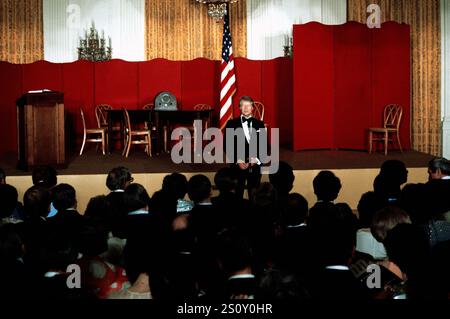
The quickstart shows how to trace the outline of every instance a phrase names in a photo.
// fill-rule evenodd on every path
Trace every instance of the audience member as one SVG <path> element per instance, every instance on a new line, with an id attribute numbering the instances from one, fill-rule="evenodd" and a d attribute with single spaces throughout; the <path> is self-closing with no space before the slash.
<path id="1" fill-rule="evenodd" d="M 309 235 L 306 221 L 308 213 L 308 203 L 304 197 L 297 193 L 292 193 L 288 195 L 286 208 L 282 211 L 283 230 L 282 235 L 277 242 L 277 247 L 276 251 L 278 256 L 277 259 L 278 264 L 282 269 L 280 270 L 288 270 L 287 276 L 292 273 L 306 272 L 305 268 L 307 265 L 306 259 L 310 258 L 308 234 Z"/>
<path id="2" fill-rule="evenodd" d="M 92 224 L 93 220 L 91 218 L 83 227 L 79 236 L 80 247 L 79 251 L 83 257 L 76 262 L 80 266 L 81 276 L 81 285 L 92 294 L 101 299 L 105 299 L 112 294 L 128 288 L 130 285 L 125 269 L 116 264 L 109 263 L 103 256 L 108 249 L 107 238 L 107 233 L 98 230 L 98 228 Z"/>
<path id="3" fill-rule="evenodd" d="M 339 178 L 335 176 L 334 172 L 328 171 L 322 171 L 314 178 L 313 183 L 314 192 L 317 197 L 318 202 L 333 202 L 337 198 L 342 186 Z"/>
<path id="4" fill-rule="evenodd" d="M 106 182 L 106 185 L 111 192 L 107 195 L 107 199 L 112 207 L 111 216 L 112 216 L 111 220 L 112 232 L 115 237 L 125 238 L 125 231 L 123 227 L 124 223 L 124 220 L 128 213 L 125 206 L 124 201 L 124 191 L 128 185 L 130 185 L 134 180 L 132 177 L 131 172 L 125 167 L 116 167 L 111 170 L 108 174 Z"/>
<path id="5" fill-rule="evenodd" d="M 436 274 L 433 274 L 430 266 L 431 256 L 431 252 L 424 233 L 418 226 L 409 224 L 398 224 L 388 232 L 384 241 L 386 249 L 389 259 L 399 267 L 403 275 L 403 278 L 406 282 L 403 293 L 407 299 L 428 298 L 434 297 L 438 290 L 436 290 Z M 393 297 L 402 298 L 394 295 Z"/>
<path id="6" fill-rule="evenodd" d="M 356 251 L 359 253 L 366 254 L 371 259 L 381 260 L 387 257 L 385 249 L 382 243 L 378 242 L 371 233 L 371 227 L 374 216 L 377 210 L 384 208 L 383 201 L 379 199 L 377 193 L 373 192 L 369 192 L 364 194 L 358 204 L 359 220 L 360 221 L 356 239 Z"/>
<path id="7" fill-rule="evenodd" d="M 223 222 L 226 229 L 242 229 L 249 226 L 251 214 L 251 205 L 249 200 L 241 198 L 242 197 L 236 195 L 236 189 L 238 186 L 238 177 L 235 167 L 226 167 L 220 169 L 215 175 L 214 180 L 215 186 L 219 191 L 219 195 L 211 199 L 212 204 L 218 212 L 218 214 Z"/>
<path id="8" fill-rule="evenodd" d="M 34 186 L 40 186 L 46 188 L 52 192 L 52 190 L 57 184 L 57 171 L 53 167 L 49 166 L 39 166 L 34 168 L 32 172 L 32 181 Z M 47 217 L 52 217 L 57 214 L 57 210 L 54 206 L 53 201 L 50 205 L 50 209 Z"/>
<path id="9" fill-rule="evenodd" d="M 52 189 L 53 187 L 57 185 L 57 173 L 55 169 L 53 167 L 49 166 L 40 166 L 35 168 L 34 168 L 32 172 L 32 179 L 33 185 L 38 186 L 42 186 L 48 189 Z"/>
<path id="10" fill-rule="evenodd" d="M 126 239 L 115 237 L 112 231 L 114 223 L 115 222 L 111 205 L 106 196 L 102 195 L 91 198 L 85 211 L 84 217 L 88 223 L 94 227 L 98 233 L 103 234 L 107 237 L 108 250 L 100 255 L 104 260 L 113 264 L 118 265 L 123 263 L 123 249 L 126 243 Z"/>
<path id="11" fill-rule="evenodd" d="M 250 241 L 240 234 L 233 232 L 224 232 L 218 240 L 218 255 L 219 263 L 227 279 L 224 285 L 222 297 L 226 299 L 254 299 L 257 286 L 257 281 L 252 269 L 253 257 L 252 247 L 251 246 Z"/>
<path id="12" fill-rule="evenodd" d="M 396 225 L 401 224 L 412 224 L 408 214 L 401 209 L 393 206 L 390 206 L 379 211 L 374 215 L 371 226 L 371 231 L 375 239 L 383 244 L 389 230 L 393 229 Z"/>
<path id="13" fill-rule="evenodd" d="M 0 209 L 0 225 L 10 223 L 18 223 L 23 221 L 22 219 L 18 219 L 14 214 L 14 213 L 18 206 L 18 193 L 15 187 L 7 184 L 0 184 L 0 204 L 1 202 Z"/>
<path id="14" fill-rule="evenodd" d="M 9 223 L 9 224 L 0 225 L 0 281 L 1 285 L 0 294 L 0 298 L 5 299 L 20 299 L 33 297 L 28 295 L 29 289 L 27 289 L 29 282 L 27 277 L 26 268 L 22 258 L 24 253 L 23 248 L 23 244 L 14 224 Z"/>
<path id="15" fill-rule="evenodd" d="M 380 195 L 392 205 L 397 204 L 399 200 L 401 192 L 401 186 L 407 182 L 408 172 L 404 163 L 398 160 L 388 160 L 383 163 L 381 167 L 380 172 L 375 183 L 375 192 Z"/>
<path id="16" fill-rule="evenodd" d="M 367 288 L 358 281 L 350 270 L 350 267 L 356 242 L 356 234 L 358 222 L 355 216 L 348 205 L 344 204 L 340 204 L 334 205 L 330 203 L 328 205 L 318 206 L 315 208 L 321 210 L 315 213 L 324 217 L 315 219 L 313 224 L 309 225 L 311 233 L 311 245 L 313 246 L 315 271 L 313 271 L 309 284 L 310 289 L 312 296 L 316 298 L 333 299 L 364 299 L 368 297 L 368 293 Z"/>
<path id="17" fill-rule="evenodd" d="M 80 233 L 83 223 L 83 218 L 76 209 L 77 205 L 76 192 L 72 186 L 68 184 L 59 184 L 53 188 L 53 203 L 57 213 L 55 216 L 47 218 L 48 226 L 52 231 L 60 230 L 66 232 L 67 235 L 73 246 L 76 247 L 79 233 Z"/>
<path id="18" fill-rule="evenodd" d="M 283 206 L 286 202 L 288 195 L 293 188 L 295 178 L 292 166 L 287 163 L 283 161 L 279 161 L 279 168 L 277 172 L 269 175 L 269 179 L 270 183 L 274 186 L 277 191 L 278 195 L 278 200 Z"/>
<path id="19" fill-rule="evenodd" d="M 449 180 L 450 178 L 450 163 L 447 159 L 440 157 L 436 157 L 429 162 L 428 166 L 428 170 L 429 180 Z"/>

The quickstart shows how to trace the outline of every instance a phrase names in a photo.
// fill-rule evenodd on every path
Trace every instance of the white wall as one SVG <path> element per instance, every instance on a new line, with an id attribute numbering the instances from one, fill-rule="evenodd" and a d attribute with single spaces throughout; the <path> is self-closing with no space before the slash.
<path id="1" fill-rule="evenodd" d="M 80 36 L 84 36 L 84 31 L 91 26 L 91 22 L 95 21 L 95 26 L 100 36 L 103 29 L 106 39 L 109 35 L 112 39 L 113 57 L 130 61 L 138 61 L 145 60 L 145 45 L 144 41 L 145 27 L 145 0 L 43 0 L 44 28 L 44 59 L 53 62 L 72 62 L 78 59 L 77 50 L 79 44 Z"/>
<path id="2" fill-rule="evenodd" d="M 344 24 L 347 20 L 347 0 L 247 0 L 247 25 L 248 59 L 270 59 L 284 55 L 283 48 L 286 36 L 292 36 L 292 24 L 303 24 L 308 22 L 315 21 L 327 24 Z"/>

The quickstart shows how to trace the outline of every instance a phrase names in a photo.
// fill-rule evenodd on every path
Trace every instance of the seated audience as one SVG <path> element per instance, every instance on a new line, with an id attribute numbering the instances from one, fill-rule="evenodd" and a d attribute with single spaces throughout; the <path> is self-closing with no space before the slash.
<path id="1" fill-rule="evenodd" d="M 226 167 L 221 169 L 215 174 L 214 181 L 215 185 L 219 192 L 218 196 L 211 198 L 211 201 L 224 223 L 224 227 L 228 229 L 233 229 L 240 228 L 238 229 L 246 228 L 250 222 L 251 205 L 247 199 L 243 199 L 236 195 L 236 190 L 238 186 L 238 176 L 235 167 Z"/>
<path id="2" fill-rule="evenodd" d="M 126 239 L 115 237 L 112 231 L 115 220 L 113 214 L 111 205 L 106 196 L 102 195 L 91 198 L 85 211 L 84 217 L 88 223 L 94 227 L 98 233 L 104 234 L 107 238 L 108 250 L 101 255 L 106 261 L 116 265 L 123 264 L 123 249 L 126 243 Z"/>
<path id="3" fill-rule="evenodd" d="M 166 176 L 163 181 L 162 189 L 154 194 L 152 198 L 152 204 L 154 201 L 154 205 L 160 205 L 156 199 L 158 198 L 157 194 L 161 196 L 161 204 L 167 208 L 161 206 L 161 210 L 173 212 L 173 206 L 169 206 L 167 202 L 171 202 L 172 201 L 176 203 L 175 208 L 176 213 L 187 213 L 191 211 L 193 207 L 193 203 L 190 201 L 184 199 L 187 193 L 188 183 L 187 179 L 184 175 L 177 173 L 173 173 Z"/>
<path id="4" fill-rule="evenodd" d="M 379 179 L 376 184 L 377 184 L 375 191 L 380 195 L 392 205 L 397 204 L 400 198 L 401 190 L 401 186 L 407 182 L 408 172 L 404 163 L 398 160 L 388 160 L 383 163 L 381 167 L 380 172 L 377 178 Z"/>
<path id="5" fill-rule="evenodd" d="M 189 214 L 193 207 L 193 202 L 184 199 L 187 192 L 187 180 L 185 176 L 177 173 L 173 173 L 164 177 L 163 182 L 162 189 L 154 193 L 151 199 L 150 204 L 152 210 L 159 221 L 165 232 L 163 240 L 167 240 L 171 232 L 171 225 L 175 217 L 180 214 Z"/>
<path id="6" fill-rule="evenodd" d="M 430 204 L 428 199 L 429 186 L 423 183 L 419 183 L 417 184 L 409 184 L 404 187 L 401 192 L 399 207 L 403 209 L 407 212 L 411 219 L 412 223 L 419 225 L 424 224 L 428 222 L 430 218 Z"/>
<path id="7" fill-rule="evenodd" d="M 400 293 L 394 290 L 394 294 L 393 298 L 419 299 L 437 297 L 436 294 L 440 292 L 437 288 L 437 274 L 433 273 L 430 262 L 431 260 L 431 252 L 424 233 L 418 226 L 409 224 L 398 224 L 387 233 L 384 242 L 389 259 L 398 266 L 402 273 L 402 276 L 406 283 L 403 286 Z M 403 296 L 398 296 L 398 294 L 403 294 Z"/>
<path id="8" fill-rule="evenodd" d="M 50 300 L 71 299 L 95 299 L 96 297 L 86 287 L 81 284 L 79 288 L 73 289 L 66 284 L 69 282 L 73 284 L 77 281 L 73 278 L 69 277 L 74 273 L 69 266 L 78 263 L 80 255 L 78 247 L 75 247 L 72 235 L 63 228 L 55 228 L 49 230 L 44 239 L 44 242 L 41 248 L 41 255 L 40 274 L 35 283 L 31 287 L 33 288 L 34 298 Z"/>
<path id="9" fill-rule="evenodd" d="M 18 205 L 18 193 L 15 187 L 7 184 L 0 184 L 0 225 L 10 223 L 16 224 L 22 222 L 23 220 L 18 218 L 14 213 L 17 209 Z"/>
<path id="10" fill-rule="evenodd" d="M 34 186 L 39 186 L 47 188 L 51 193 L 53 188 L 57 185 L 57 171 L 53 167 L 49 166 L 40 166 L 33 169 L 32 174 L 32 181 Z M 53 203 L 51 203 L 49 213 L 47 217 L 52 217 L 56 215 L 57 211 L 55 208 Z"/>
<path id="11" fill-rule="evenodd" d="M 52 192 L 53 194 L 53 203 L 57 213 L 55 216 L 47 218 L 48 226 L 52 232 L 58 230 L 64 231 L 72 242 L 71 243 L 75 247 L 83 222 L 83 218 L 76 209 L 77 205 L 76 192 L 72 186 L 68 184 L 59 184 L 53 188 Z"/>
<path id="12" fill-rule="evenodd" d="M 91 218 L 85 224 L 81 230 L 79 237 L 80 247 L 79 251 L 83 257 L 77 261 L 81 271 L 81 285 L 93 295 L 103 300 L 112 294 L 128 288 L 130 285 L 125 269 L 116 264 L 113 264 L 104 259 L 103 254 L 108 250 L 107 237 L 107 233 L 98 229 L 98 225 L 94 226 L 94 222 Z"/>
<path id="13" fill-rule="evenodd" d="M 25 219 L 25 213 L 24 213 L 22 204 L 19 202 L 17 202 L 17 206 L 16 207 L 10 216 L 11 220 L 22 221 Z M 4 170 L 0 168 L 0 185 L 5 185 L 6 183 L 6 174 Z"/>
<path id="14" fill-rule="evenodd" d="M 229 299 L 254 299 L 257 287 L 257 281 L 254 273 L 252 269 L 253 257 L 253 253 L 250 241 L 240 234 L 233 232 L 224 232 L 218 240 L 218 258 L 221 268 L 225 275 L 225 278 L 228 278 L 224 284 L 222 298 Z"/>
<path id="15" fill-rule="evenodd" d="M 326 299 L 363 299 L 368 298 L 368 290 L 362 283 L 358 281 L 351 271 L 350 267 L 356 242 L 356 234 L 358 223 L 356 218 L 348 206 L 342 204 L 332 205 L 330 202 L 328 206 L 315 207 L 323 212 L 315 212 L 319 215 L 327 217 L 323 218 L 315 219 L 313 224 L 309 225 L 311 233 L 311 242 L 314 252 L 314 260 L 315 270 L 310 274 L 309 283 L 309 288 L 313 298 Z"/>
<path id="16" fill-rule="evenodd" d="M 295 182 L 295 177 L 292 166 L 287 163 L 283 161 L 279 161 L 279 168 L 277 172 L 269 175 L 269 179 L 270 183 L 274 186 L 277 191 L 278 195 L 278 199 L 282 206 L 284 206 L 287 200 L 289 194 L 293 188 L 294 180 Z"/>
<path id="17" fill-rule="evenodd" d="M 389 230 L 393 229 L 396 225 L 401 224 L 411 224 L 411 221 L 407 213 L 401 209 L 394 206 L 390 206 L 377 212 L 373 217 L 371 227 L 371 231 L 375 239 L 383 244 Z"/>
<path id="18" fill-rule="evenodd" d="M 304 260 L 309 254 L 308 228 L 307 227 L 306 222 L 308 211 L 308 203 L 304 197 L 297 193 L 292 193 L 288 195 L 286 208 L 282 211 L 282 219 L 283 229 L 282 234 L 277 243 L 277 247 L 276 251 L 278 256 L 278 263 L 281 268 L 296 272 L 304 271 L 307 264 Z"/>
<path id="19" fill-rule="evenodd" d="M 446 159 L 440 158 L 430 161 L 428 170 L 430 179 L 425 186 L 425 197 L 426 207 L 425 215 L 422 221 L 423 223 L 427 223 L 431 220 L 440 219 L 442 215 L 450 211 L 450 198 L 448 195 L 450 191 L 450 176 L 447 175 L 450 168 L 450 164 Z"/>
<path id="20" fill-rule="evenodd" d="M 1 287 L 0 292 L 0 298 L 15 299 L 31 298 L 32 296 L 27 288 L 29 284 L 29 278 L 27 278 L 27 272 L 22 258 L 24 254 L 23 247 L 23 243 L 18 233 L 14 224 L 9 223 L 9 224 L 0 225 L 0 283 Z"/>
<path id="21" fill-rule="evenodd" d="M 447 159 L 440 157 L 436 157 L 429 162 L 428 166 L 428 170 L 429 180 L 449 180 L 450 178 L 450 163 Z"/>
<path id="22" fill-rule="evenodd" d="M 254 299 L 268 300 L 291 301 L 300 301 L 309 300 L 311 297 L 303 282 L 299 278 L 296 274 L 279 269 L 267 269 L 261 277 L 257 290 L 257 293 Z"/>
<path id="23" fill-rule="evenodd" d="M 253 192 L 253 211 L 251 219 L 251 224 L 249 225 L 248 232 L 252 241 L 256 259 L 255 271 L 259 273 L 274 262 L 276 253 L 276 244 L 278 239 L 282 232 L 282 210 L 278 204 L 278 195 L 277 191 L 271 183 L 263 182 Z"/>
<path id="24" fill-rule="evenodd" d="M 125 206 L 124 201 L 124 191 L 128 185 L 132 183 L 134 179 L 132 178 L 131 173 L 126 167 L 116 167 L 111 170 L 108 174 L 106 182 L 106 185 L 111 192 L 107 195 L 107 199 L 112 207 L 111 217 L 112 215 L 112 232 L 115 237 L 125 238 L 125 231 L 123 228 L 124 220 L 128 213 Z"/>
<path id="25" fill-rule="evenodd" d="M 393 206 L 389 206 L 379 211 L 374 215 L 371 226 L 371 232 L 374 238 L 379 242 L 383 244 L 387 235 L 387 233 L 397 225 L 400 224 L 412 224 L 408 214 L 400 208 Z M 379 263 L 397 276 L 401 278 L 401 273 L 397 266 L 389 260 Z"/>
<path id="26" fill-rule="evenodd" d="M 368 255 L 372 259 L 381 260 L 387 257 L 385 249 L 382 243 L 378 242 L 374 237 L 371 232 L 370 228 L 377 208 L 381 209 L 383 205 L 378 200 L 377 194 L 374 192 L 370 192 L 363 195 L 358 205 L 359 219 L 359 228 L 357 232 L 356 243 L 356 251 L 360 253 Z"/>
<path id="27" fill-rule="evenodd" d="M 109 295 L 108 299 L 166 299 L 169 297 L 167 289 L 168 284 L 164 269 L 164 263 L 161 263 L 159 252 L 155 249 L 156 245 L 152 242 L 146 241 L 134 242 L 127 242 L 125 249 L 127 257 L 125 267 L 131 286 Z"/>
<path id="28" fill-rule="evenodd" d="M 314 194 L 316 195 L 318 203 L 323 203 L 334 202 L 337 198 L 342 186 L 339 178 L 335 176 L 334 172 L 328 171 L 322 171 L 314 178 L 313 183 Z"/>
<path id="29" fill-rule="evenodd" d="M 49 190 L 42 186 L 33 186 L 25 192 L 24 197 L 23 196 L 24 209 L 26 217 L 23 229 L 22 237 L 25 249 L 24 259 L 34 277 L 38 277 L 39 273 L 41 248 L 43 247 L 45 235 L 49 232 L 47 220 L 46 219 L 49 212 L 51 200 Z"/>

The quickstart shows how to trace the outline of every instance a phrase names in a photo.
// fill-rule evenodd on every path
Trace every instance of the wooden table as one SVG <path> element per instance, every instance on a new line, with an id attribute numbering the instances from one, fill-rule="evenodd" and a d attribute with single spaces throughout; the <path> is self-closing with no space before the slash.
<path id="1" fill-rule="evenodd" d="M 192 126 L 194 120 L 201 120 L 205 119 L 208 123 L 208 127 L 211 127 L 212 120 L 213 110 L 178 110 L 176 111 L 152 111 L 153 113 L 154 123 L 157 129 L 157 148 L 158 152 L 162 152 L 162 145 L 161 136 L 163 136 L 163 127 L 165 126 L 169 128 L 171 124 L 184 124 Z M 170 129 L 168 133 L 170 134 Z M 168 137 L 170 140 L 170 136 Z"/>
<path id="2" fill-rule="evenodd" d="M 169 127 L 173 124 L 184 124 L 192 126 L 193 121 L 198 119 L 202 120 L 204 119 L 208 122 L 208 127 L 211 127 L 213 110 L 188 110 L 166 111 L 135 109 L 127 109 L 130 116 L 131 123 L 140 123 L 149 122 L 149 130 L 152 126 L 156 127 L 156 152 L 157 156 L 163 149 L 162 144 L 163 130 L 164 126 Z M 112 128 L 114 122 L 120 122 L 121 146 L 124 147 L 124 124 L 123 109 L 113 109 L 111 110 L 107 110 L 108 132 L 109 141 L 112 141 L 112 136 L 113 132 Z M 113 143 L 109 143 L 109 152 L 113 152 Z"/>

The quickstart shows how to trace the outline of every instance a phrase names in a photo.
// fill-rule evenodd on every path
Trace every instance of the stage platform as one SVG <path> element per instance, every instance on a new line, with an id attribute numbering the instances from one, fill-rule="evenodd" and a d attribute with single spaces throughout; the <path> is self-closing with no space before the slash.
<path id="1" fill-rule="evenodd" d="M 378 173 L 383 162 L 390 159 L 398 159 L 405 163 L 409 171 L 408 182 L 425 182 L 427 178 L 427 164 L 434 156 L 418 152 L 410 151 L 402 153 L 393 151 L 386 156 L 382 153 L 370 154 L 359 151 L 311 151 L 293 152 L 287 149 L 280 149 L 280 159 L 289 162 L 294 168 L 296 177 L 294 190 L 304 195 L 310 203 L 314 203 L 315 199 L 312 187 L 312 180 L 320 170 L 332 170 L 341 180 L 343 187 L 338 200 L 349 203 L 352 208 L 356 208 L 359 199 L 362 194 L 372 189 L 373 180 Z M 203 173 L 212 179 L 216 171 L 227 164 L 177 164 L 173 163 L 169 154 L 162 154 L 158 156 L 149 157 L 139 150 L 132 151 L 127 159 L 121 156 L 119 150 L 112 154 L 104 156 L 90 148 L 83 156 L 74 156 L 69 159 L 67 168 L 59 170 L 58 182 L 65 182 L 73 185 L 77 191 L 79 206 L 79 210 L 83 211 L 89 199 L 95 195 L 106 194 L 108 191 L 105 185 L 106 175 L 111 168 L 118 166 L 126 166 L 132 171 L 135 181 L 144 185 L 147 189 L 150 195 L 161 187 L 162 180 L 167 173 L 177 172 L 184 173 L 188 178 L 193 175 Z M 18 188 L 20 199 L 31 184 L 31 172 L 16 170 L 16 156 L 6 156 L 0 159 L 0 165 L 7 173 L 7 182 Z M 263 176 L 263 180 L 267 180 L 267 176 Z"/>
<path id="2" fill-rule="evenodd" d="M 219 164 L 176 164 L 172 162 L 170 154 L 165 153 L 158 156 L 148 157 L 144 153 L 139 151 L 131 152 L 129 158 L 122 157 L 119 150 L 109 155 L 104 156 L 92 149 L 87 151 L 81 156 L 72 156 L 68 161 L 68 167 L 57 171 L 61 175 L 107 174 L 110 168 L 121 165 L 127 167 L 134 173 L 157 173 L 180 172 L 192 173 L 205 172 L 215 172 L 222 167 L 227 165 Z M 318 151 L 309 151 L 293 152 L 287 149 L 280 149 L 280 159 L 289 163 L 293 166 L 294 170 L 321 170 L 362 169 L 379 168 L 384 161 L 392 159 L 397 159 L 402 161 L 410 168 L 426 167 L 433 156 L 415 151 L 408 151 L 403 153 L 395 151 L 390 153 L 386 156 L 381 153 L 368 154 L 367 152 L 357 151 L 332 151 L 328 150 Z M 24 176 L 29 175 L 32 173 L 19 170 L 16 168 L 17 160 L 16 156 L 6 156 L 0 159 L 0 166 L 11 176 Z"/>

